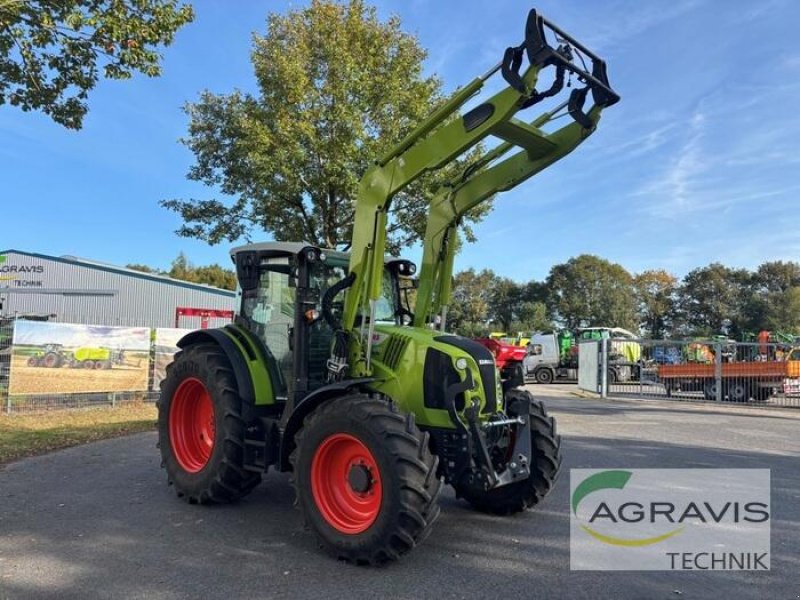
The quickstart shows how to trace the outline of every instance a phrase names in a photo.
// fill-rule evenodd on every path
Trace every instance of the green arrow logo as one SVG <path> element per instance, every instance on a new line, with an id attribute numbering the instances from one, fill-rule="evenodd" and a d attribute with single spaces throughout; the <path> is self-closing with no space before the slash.
<path id="1" fill-rule="evenodd" d="M 603 489 L 623 489 L 634 474 L 630 471 L 616 470 L 608 470 L 591 475 L 580 483 L 572 494 L 571 505 L 574 514 L 577 518 L 577 509 L 581 501 L 590 494 Z M 580 525 L 581 528 L 594 538 L 604 543 L 617 546 L 637 547 L 651 545 L 665 540 L 675 535 L 684 529 L 683 525 L 663 535 L 646 538 L 621 538 L 603 534 L 585 525 Z"/>

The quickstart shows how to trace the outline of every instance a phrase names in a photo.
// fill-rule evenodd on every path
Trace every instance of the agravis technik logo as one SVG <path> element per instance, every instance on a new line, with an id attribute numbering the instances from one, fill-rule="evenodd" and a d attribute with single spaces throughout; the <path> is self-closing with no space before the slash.
<path id="1" fill-rule="evenodd" d="M 571 523 L 571 568 L 577 569 L 642 570 L 705 570 L 769 570 L 770 517 L 769 469 L 621 469 L 599 470 L 573 469 L 571 473 L 570 515 Z"/>

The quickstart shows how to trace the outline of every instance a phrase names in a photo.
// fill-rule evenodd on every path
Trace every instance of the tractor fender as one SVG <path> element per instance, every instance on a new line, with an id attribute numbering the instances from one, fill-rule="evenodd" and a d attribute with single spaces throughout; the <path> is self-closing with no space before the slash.
<path id="1" fill-rule="evenodd" d="M 294 441 L 295 436 L 302 426 L 305 417 L 327 400 L 340 395 L 353 388 L 357 388 L 375 380 L 373 377 L 351 379 L 326 385 L 315 390 L 305 397 L 294 409 L 288 419 L 281 438 L 280 455 L 280 471 L 291 471 L 289 457 L 295 446 Z"/>
<path id="2" fill-rule="evenodd" d="M 222 349 L 232 366 L 237 385 L 239 395 L 246 404 L 252 406 L 255 401 L 255 396 L 253 382 L 245 358 L 231 338 L 220 329 L 202 329 L 187 334 L 177 342 L 177 346 L 182 349 L 198 343 L 214 343 Z"/>

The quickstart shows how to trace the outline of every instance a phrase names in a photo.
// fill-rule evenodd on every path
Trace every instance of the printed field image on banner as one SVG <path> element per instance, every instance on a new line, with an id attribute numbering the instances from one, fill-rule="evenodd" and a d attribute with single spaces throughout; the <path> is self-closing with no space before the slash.
<path id="1" fill-rule="evenodd" d="M 160 384 L 166 375 L 166 366 L 173 360 L 175 353 L 179 350 L 177 343 L 181 338 L 192 331 L 192 329 L 178 328 L 157 328 L 155 331 L 155 338 L 154 345 L 155 349 L 154 358 L 153 377 L 152 390 L 157 391 L 160 389 Z"/>
<path id="2" fill-rule="evenodd" d="M 150 328 L 142 328 L 98 326 L 20 320 L 15 323 L 9 390 L 10 395 L 35 394 L 56 394 L 121 391 L 147 391 L 149 359 Z"/>

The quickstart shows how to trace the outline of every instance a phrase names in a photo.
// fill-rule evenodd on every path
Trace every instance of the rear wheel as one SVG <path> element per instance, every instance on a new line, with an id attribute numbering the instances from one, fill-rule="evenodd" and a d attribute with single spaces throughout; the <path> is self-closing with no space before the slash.
<path id="1" fill-rule="evenodd" d="M 242 401 L 236 392 L 237 386 L 229 360 L 220 348 L 212 344 L 198 344 L 178 353 L 167 369 L 166 377 L 161 385 L 161 397 L 159 401 L 159 446 L 170 484 L 174 485 L 178 496 L 191 503 L 231 502 L 238 499 L 250 492 L 260 481 L 260 475 L 243 469 L 245 425 L 242 415 Z"/>
<path id="2" fill-rule="evenodd" d="M 730 383 L 726 387 L 725 394 L 731 402 L 748 402 L 750 395 L 750 386 L 743 382 L 737 382 L 735 381 Z"/>
<path id="3" fill-rule="evenodd" d="M 549 417 L 542 402 L 534 399 L 528 391 L 512 390 L 507 394 L 526 394 L 530 399 L 530 419 L 531 441 L 533 454 L 530 466 L 530 477 L 522 481 L 486 491 L 480 491 L 473 487 L 456 485 L 456 492 L 478 510 L 492 514 L 507 515 L 517 513 L 535 506 L 551 491 L 559 474 L 562 460 L 561 449 L 561 438 L 556 432 L 555 418 Z"/>
<path id="4" fill-rule="evenodd" d="M 755 384 L 755 399 L 760 402 L 766 402 L 772 394 L 773 391 L 771 387 L 757 384 Z"/>
<path id="5" fill-rule="evenodd" d="M 551 370 L 546 368 L 543 368 L 536 371 L 535 376 L 537 382 L 541 384 L 548 384 L 552 383 L 553 379 L 553 374 Z"/>
<path id="6" fill-rule="evenodd" d="M 44 357 L 42 361 L 45 367 L 50 368 L 56 368 L 61 366 L 62 361 L 61 356 L 54 352 L 48 352 Z"/>
<path id="7" fill-rule="evenodd" d="M 713 401 L 716 400 L 717 387 L 716 380 L 707 380 L 703 385 L 703 389 L 704 399 Z"/>
<path id="8" fill-rule="evenodd" d="M 428 447 L 428 434 L 423 434 L 414 423 L 413 415 L 403 415 L 390 403 L 380 398 L 355 393 L 330 400 L 309 414 L 295 440 L 296 447 L 290 458 L 294 473 L 293 480 L 299 504 L 323 546 L 337 557 L 356 564 L 380 564 L 398 559 L 426 537 L 439 512 L 437 499 L 441 484 L 436 475 L 437 460 Z"/>

